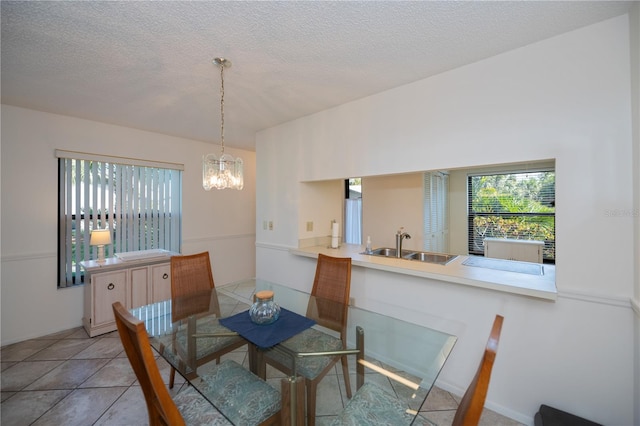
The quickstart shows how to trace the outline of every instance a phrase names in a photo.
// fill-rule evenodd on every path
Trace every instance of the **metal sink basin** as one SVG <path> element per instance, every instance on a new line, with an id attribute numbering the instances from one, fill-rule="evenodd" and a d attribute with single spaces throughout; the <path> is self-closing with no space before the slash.
<path id="1" fill-rule="evenodd" d="M 373 250 L 372 251 L 372 252 L 368 254 L 372 255 L 376 256 L 396 258 L 397 256 L 396 257 L 397 250 L 394 248 L 378 248 Z M 401 253 L 401 257 L 407 256 L 413 253 L 413 251 L 407 250 L 402 250 Z M 365 251 L 365 253 L 362 254 L 367 254 Z"/>
<path id="2" fill-rule="evenodd" d="M 400 259 L 418 261 L 428 263 L 432 263 L 445 265 L 457 257 L 457 255 L 452 255 L 440 253 L 422 252 L 407 250 L 402 250 Z M 390 248 L 384 247 L 375 249 L 370 253 L 361 253 L 376 256 L 392 258 L 397 258 L 396 254 L 397 252 L 395 248 Z"/>
<path id="3" fill-rule="evenodd" d="M 412 260 L 429 263 L 446 264 L 451 261 L 457 257 L 457 255 L 452 255 L 439 253 L 421 252 L 415 252 L 404 258 Z"/>

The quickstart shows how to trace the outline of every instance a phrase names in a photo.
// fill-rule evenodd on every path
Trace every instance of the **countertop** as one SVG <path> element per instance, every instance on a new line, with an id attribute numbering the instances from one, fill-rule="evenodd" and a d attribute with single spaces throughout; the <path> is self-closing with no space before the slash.
<path id="1" fill-rule="evenodd" d="M 462 263 L 471 256 L 460 255 L 446 265 L 434 264 L 402 259 L 384 257 L 363 254 L 365 247 L 360 245 L 344 244 L 335 249 L 325 246 L 319 246 L 291 249 L 290 253 L 295 255 L 316 258 L 319 253 L 336 257 L 351 257 L 352 265 L 367 268 L 443 281 L 463 285 L 516 294 L 554 301 L 558 298 L 555 282 L 555 265 L 542 264 L 544 273 L 540 275 L 504 271 L 473 266 L 467 266 Z"/>
<path id="2" fill-rule="evenodd" d="M 180 255 L 180 253 L 163 250 L 158 250 L 158 253 L 145 257 L 141 257 L 130 260 L 123 260 L 116 256 L 105 258 L 105 260 L 102 264 L 95 260 L 82 261 L 79 264 L 86 272 L 105 272 L 124 268 L 170 262 L 171 256 Z"/>

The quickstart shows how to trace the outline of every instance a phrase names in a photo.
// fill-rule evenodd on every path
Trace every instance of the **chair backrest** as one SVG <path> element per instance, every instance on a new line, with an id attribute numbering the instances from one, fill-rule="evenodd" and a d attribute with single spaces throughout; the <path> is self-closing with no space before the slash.
<path id="1" fill-rule="evenodd" d="M 172 298 L 190 294 L 195 292 L 207 290 L 214 288 L 214 283 L 209 254 L 208 252 L 197 253 L 199 254 L 187 255 L 171 256 L 171 280 Z"/>
<path id="2" fill-rule="evenodd" d="M 496 315 L 490 335 L 482 358 L 476 374 L 464 395 L 457 409 L 452 425 L 455 426 L 461 425 L 468 426 L 478 424 L 483 410 L 488 389 L 493 365 L 496 355 L 504 317 Z"/>
<path id="3" fill-rule="evenodd" d="M 307 317 L 314 319 L 318 324 L 337 331 L 346 337 L 347 316 L 350 293 L 351 269 L 351 258 L 343 258 L 335 257 L 319 254 L 318 257 L 314 281 L 311 293 L 315 298 L 316 302 L 312 307 L 311 302 L 307 309 Z"/>
<path id="4" fill-rule="evenodd" d="M 191 255 L 181 255 L 171 257 L 171 294 L 173 300 L 199 293 L 203 294 L 215 288 L 209 255 L 208 251 Z M 202 305 L 197 310 L 191 302 L 188 306 L 194 309 L 187 311 L 183 311 L 178 303 L 172 311 L 172 318 L 173 322 L 177 321 L 193 314 L 206 311 L 210 309 L 220 316 L 220 310 L 217 302 L 217 298 L 212 297 L 213 306 L 209 307 L 209 299 L 202 298 Z"/>
<path id="5" fill-rule="evenodd" d="M 112 304 L 118 331 L 125 351 L 143 391 L 148 411 L 150 425 L 184 425 L 185 423 L 180 413 L 170 395 L 160 375 L 144 324 L 128 312 L 119 301 Z"/>

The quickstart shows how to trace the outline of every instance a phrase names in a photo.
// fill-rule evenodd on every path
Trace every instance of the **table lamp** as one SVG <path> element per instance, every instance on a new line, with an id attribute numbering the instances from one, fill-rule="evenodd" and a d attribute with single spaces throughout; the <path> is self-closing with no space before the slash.
<path id="1" fill-rule="evenodd" d="M 109 229 L 97 229 L 92 231 L 91 230 L 90 245 L 93 246 L 98 246 L 98 256 L 97 263 L 105 263 L 104 249 L 104 245 L 111 244 L 111 233 Z"/>

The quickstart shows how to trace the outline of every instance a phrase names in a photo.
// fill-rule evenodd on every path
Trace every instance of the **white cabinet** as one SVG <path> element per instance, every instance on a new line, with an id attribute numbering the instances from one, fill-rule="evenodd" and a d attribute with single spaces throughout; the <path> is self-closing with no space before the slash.
<path id="1" fill-rule="evenodd" d="M 83 326 L 91 337 L 116 330 L 116 326 L 112 308 L 114 302 L 119 301 L 128 309 L 164 300 L 171 299 L 170 257 L 179 253 L 169 253 L 166 257 L 147 260 L 125 261 L 115 258 L 106 259 L 105 263 L 99 264 L 95 261 L 82 262 L 81 266 L 85 269 L 84 308 Z"/>
<path id="2" fill-rule="evenodd" d="M 485 257 L 539 263 L 543 262 L 544 241 L 508 239 L 498 238 L 484 238 L 484 253 Z"/>
<path id="3" fill-rule="evenodd" d="M 93 314 L 91 318 L 91 327 L 97 329 L 101 329 L 114 321 L 113 311 L 111 306 L 114 302 L 120 301 L 126 305 L 127 297 L 126 285 L 127 283 L 127 271 L 115 271 L 113 272 L 107 272 L 100 274 L 95 274 L 92 278 L 91 286 L 93 289 L 94 296 L 91 302 L 91 307 Z"/>
<path id="4" fill-rule="evenodd" d="M 171 271 L 170 264 L 161 264 L 159 265 L 154 265 L 150 267 L 153 285 L 150 286 L 149 303 L 154 303 L 165 300 L 171 299 L 171 277 L 170 279 Z"/>
<path id="5" fill-rule="evenodd" d="M 149 289 L 149 266 L 142 266 L 129 269 L 130 279 L 130 284 L 128 287 L 128 294 L 130 303 L 128 307 L 138 307 L 150 303 L 148 295 Z"/>

